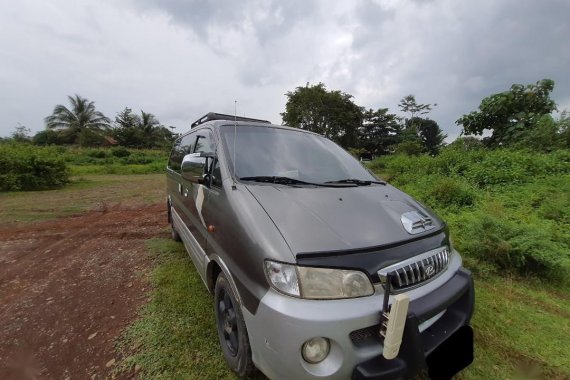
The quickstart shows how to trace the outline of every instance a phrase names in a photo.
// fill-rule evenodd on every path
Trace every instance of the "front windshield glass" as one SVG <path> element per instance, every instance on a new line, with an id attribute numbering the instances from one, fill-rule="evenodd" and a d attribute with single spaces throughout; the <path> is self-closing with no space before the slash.
<path id="1" fill-rule="evenodd" d="M 293 178 L 304 182 L 319 183 L 349 179 L 354 179 L 366 181 L 376 180 L 361 164 L 348 153 L 331 141 L 321 136 L 294 130 L 239 125 L 235 134 L 235 146 L 236 174 L 237 178 L 264 176 L 272 176 Z M 221 131 L 230 166 L 233 170 L 234 126 L 221 126 Z"/>

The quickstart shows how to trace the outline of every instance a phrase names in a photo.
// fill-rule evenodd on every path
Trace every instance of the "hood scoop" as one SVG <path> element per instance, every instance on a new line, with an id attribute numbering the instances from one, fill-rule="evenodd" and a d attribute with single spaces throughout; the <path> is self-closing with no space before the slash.
<path id="1" fill-rule="evenodd" d="M 416 234 L 431 230 L 431 229 L 435 228 L 432 218 L 420 211 L 414 211 L 406 212 L 401 215 L 401 221 L 405 229 L 408 233 L 413 235 Z"/>

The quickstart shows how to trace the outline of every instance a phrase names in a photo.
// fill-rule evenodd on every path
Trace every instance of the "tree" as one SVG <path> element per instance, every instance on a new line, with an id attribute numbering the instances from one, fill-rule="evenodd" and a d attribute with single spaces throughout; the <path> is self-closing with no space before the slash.
<path id="1" fill-rule="evenodd" d="M 423 147 L 416 128 L 407 122 L 400 136 L 400 142 L 394 146 L 394 152 L 398 154 L 415 155 L 419 155 L 425 151 Z"/>
<path id="2" fill-rule="evenodd" d="M 115 128 L 113 131 L 113 136 L 117 141 L 119 145 L 127 147 L 143 147 L 144 143 L 144 137 L 141 130 L 138 128 L 139 118 L 137 115 L 133 114 L 131 109 L 126 106 L 124 110 L 119 112 L 115 118 Z"/>
<path id="3" fill-rule="evenodd" d="M 69 138 L 72 142 L 84 145 L 93 140 L 94 136 L 98 136 L 102 137 L 103 132 L 107 130 L 110 126 L 110 120 L 95 108 L 95 103 L 84 98 L 76 94 L 74 97 L 68 96 L 71 106 L 71 110 L 63 105 L 56 105 L 52 114 L 44 119 L 48 129 L 61 130 L 63 135 Z"/>
<path id="4" fill-rule="evenodd" d="M 479 149 L 483 147 L 482 141 L 478 138 L 473 136 L 460 136 L 449 145 L 449 146 L 457 148 L 459 148 L 466 151 L 470 150 Z"/>
<path id="5" fill-rule="evenodd" d="M 119 145 L 138 148 L 156 148 L 169 147 L 173 140 L 172 132 L 162 125 L 153 114 L 142 111 L 140 116 L 133 114 L 131 109 L 127 107 L 124 110 L 118 113 L 115 119 L 115 127 L 113 134 Z"/>
<path id="6" fill-rule="evenodd" d="M 558 131 L 560 135 L 560 143 L 563 148 L 570 148 L 570 115 L 565 109 L 561 114 L 559 119 L 557 122 Z"/>
<path id="7" fill-rule="evenodd" d="M 414 118 L 409 121 L 410 126 L 415 125 L 417 126 L 412 129 L 417 129 L 418 136 L 422 146 L 425 151 L 432 155 L 437 155 L 440 149 L 445 145 L 444 141 L 447 136 L 443 132 L 435 120 L 420 118 Z"/>
<path id="8" fill-rule="evenodd" d="M 141 115 L 138 120 L 138 127 L 141 131 L 144 137 L 144 147 L 151 148 L 155 146 L 157 141 L 157 136 L 156 132 L 158 131 L 159 122 L 153 114 L 145 112 L 141 110 Z"/>
<path id="9" fill-rule="evenodd" d="M 30 134 L 31 130 L 25 126 L 19 123 L 18 123 L 14 131 L 11 136 L 12 141 L 22 143 L 27 143 L 31 142 L 31 139 Z"/>
<path id="10" fill-rule="evenodd" d="M 410 114 L 410 118 L 406 119 L 412 121 L 420 119 L 420 115 L 425 115 L 429 113 L 437 104 L 419 104 L 417 103 L 414 95 L 410 94 L 402 98 L 398 106 L 402 112 Z M 409 124 L 411 127 L 415 127 L 417 130 L 417 126 L 413 122 Z"/>
<path id="11" fill-rule="evenodd" d="M 49 129 L 44 130 L 40 131 L 33 136 L 32 140 L 33 144 L 42 146 L 49 145 L 58 145 L 62 144 L 60 134 L 56 131 Z"/>
<path id="12" fill-rule="evenodd" d="M 394 114 L 390 114 L 388 108 L 381 108 L 375 111 L 370 109 L 363 113 L 363 121 L 362 125 L 359 129 L 359 134 L 360 146 L 366 152 L 375 155 L 384 155 L 390 153 L 390 147 L 400 142 L 402 129 L 399 123 L 399 118 Z"/>
<path id="13" fill-rule="evenodd" d="M 133 114 L 131 109 L 127 107 L 122 111 L 120 111 L 117 115 L 115 119 L 115 123 L 116 127 L 127 128 L 133 128 L 137 127 L 138 119 L 137 115 Z"/>
<path id="14" fill-rule="evenodd" d="M 463 127 L 463 132 L 467 135 L 482 135 L 485 130 L 489 130 L 493 133 L 490 138 L 485 138 L 485 143 L 490 146 L 511 145 L 515 143 L 531 130 L 536 128 L 543 116 L 552 113 L 556 108 L 556 103 L 550 98 L 550 94 L 554 88 L 554 80 L 544 79 L 530 85 L 512 84 L 510 90 L 484 98 L 479 106 L 478 110 L 462 116 L 455 123 Z"/>
<path id="15" fill-rule="evenodd" d="M 287 100 L 285 112 L 281 113 L 284 124 L 289 126 L 307 130 L 324 135 L 346 148 L 358 146 L 358 129 L 362 122 L 362 109 L 352 101 L 352 95 L 338 91 L 328 91 L 323 83 L 311 86 L 307 83 L 306 87 L 297 87 L 294 92 L 286 92 Z"/>

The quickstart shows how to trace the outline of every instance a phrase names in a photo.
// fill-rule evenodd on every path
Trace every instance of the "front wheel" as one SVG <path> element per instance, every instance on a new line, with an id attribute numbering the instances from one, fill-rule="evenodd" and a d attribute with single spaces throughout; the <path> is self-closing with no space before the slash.
<path id="1" fill-rule="evenodd" d="M 215 287 L 215 310 L 218 335 L 224 357 L 228 365 L 237 375 L 241 376 L 252 375 L 255 371 L 255 367 L 252 361 L 251 350 L 246 327 L 240 307 L 225 275 L 223 273 L 218 276 Z"/>

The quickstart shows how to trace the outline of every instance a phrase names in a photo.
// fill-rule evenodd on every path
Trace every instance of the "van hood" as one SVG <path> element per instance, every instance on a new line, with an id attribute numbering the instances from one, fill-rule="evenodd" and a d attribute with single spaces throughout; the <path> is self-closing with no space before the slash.
<path id="1" fill-rule="evenodd" d="M 294 255 L 303 254 L 350 251 L 401 243 L 427 235 L 444 227 L 443 222 L 431 211 L 404 193 L 389 185 L 375 185 L 355 187 L 294 187 L 278 185 L 251 184 L 246 187 L 265 210 L 287 242 Z M 434 229 L 417 234 L 411 234 L 405 229 L 401 219 L 403 213 L 418 211 L 432 218 Z"/>

